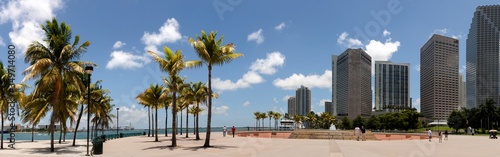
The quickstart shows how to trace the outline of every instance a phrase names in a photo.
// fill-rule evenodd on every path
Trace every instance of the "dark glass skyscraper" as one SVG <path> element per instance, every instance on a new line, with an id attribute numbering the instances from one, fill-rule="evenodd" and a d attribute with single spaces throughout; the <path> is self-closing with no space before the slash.
<path id="1" fill-rule="evenodd" d="M 382 111 L 390 112 L 395 111 L 399 111 L 410 108 L 410 103 L 409 68 L 409 63 L 394 63 L 387 61 L 375 61 L 375 110 Z"/>
<path id="2" fill-rule="evenodd" d="M 466 99 L 467 103 L 465 107 L 469 108 L 476 107 L 483 103 L 485 103 L 487 99 L 492 99 L 500 105 L 500 59 L 500 5 L 491 5 L 487 6 L 481 6 L 477 7 L 472 20 L 467 40 L 466 47 Z"/>

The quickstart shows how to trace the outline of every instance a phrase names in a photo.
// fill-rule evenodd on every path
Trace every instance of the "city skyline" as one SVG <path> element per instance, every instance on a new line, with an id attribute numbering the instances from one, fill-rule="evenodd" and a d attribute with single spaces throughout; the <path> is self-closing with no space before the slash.
<path id="1" fill-rule="evenodd" d="M 11 44 L 16 45 L 16 83 L 25 78 L 21 73 L 29 65 L 24 62 L 23 51 L 32 40 L 41 41 L 43 36 L 39 25 L 54 17 L 60 22 L 65 22 L 71 26 L 74 35 L 80 35 L 80 41 L 91 41 L 89 49 L 79 60 L 95 62 L 98 66 L 92 75 L 92 80 L 103 80 L 102 87 L 110 90 L 114 106 L 119 107 L 120 125 L 132 124 L 136 128 L 147 128 L 147 110 L 135 101 L 134 97 L 152 84 L 164 84 L 161 78 L 168 75 L 158 69 L 158 65 L 145 54 L 148 49 L 160 53 L 164 45 L 174 50 L 182 50 L 186 60 L 198 59 L 187 39 L 196 37 L 202 31 L 218 31 L 220 36 L 224 35 L 224 43 L 235 43 L 236 51 L 246 55 L 222 67 L 214 67 L 212 76 L 214 89 L 220 96 L 214 100 L 213 126 L 254 126 L 253 112 L 277 111 L 285 114 L 288 99 L 300 85 L 308 86 L 312 92 L 311 99 L 311 110 L 319 113 L 324 111 L 324 102 L 332 99 L 332 80 L 331 55 L 339 54 L 349 48 L 362 48 L 376 61 L 390 61 L 398 63 L 410 63 L 410 95 L 413 99 L 413 107 L 420 109 L 420 75 L 419 48 L 434 34 L 441 34 L 465 41 L 476 6 L 499 3 L 493 0 L 456 2 L 451 0 L 437 1 L 431 5 L 422 1 L 398 0 L 372 1 L 367 0 L 355 1 L 319 1 L 315 3 L 293 2 L 284 3 L 276 1 L 226 1 L 220 0 L 202 1 L 105 1 L 97 3 L 88 1 L 46 0 L 36 1 L 0 1 L 0 48 L 6 53 L 0 53 L 0 61 L 7 62 L 7 46 Z M 187 69 L 180 73 L 189 82 L 207 81 L 206 67 L 194 69 Z M 460 44 L 459 68 L 463 72 L 465 68 L 465 43 Z M 206 112 L 200 116 L 200 126 L 206 126 Z M 164 118 L 159 118 L 159 127 L 164 128 Z M 43 118 L 39 124 L 48 124 L 48 118 Z M 159 113 L 159 117 L 166 117 L 164 111 Z M 449 7 L 450 3 L 456 4 L 456 7 Z M 33 86 L 33 82 L 27 81 L 28 85 Z M 358 8 L 355 13 L 351 8 Z"/>

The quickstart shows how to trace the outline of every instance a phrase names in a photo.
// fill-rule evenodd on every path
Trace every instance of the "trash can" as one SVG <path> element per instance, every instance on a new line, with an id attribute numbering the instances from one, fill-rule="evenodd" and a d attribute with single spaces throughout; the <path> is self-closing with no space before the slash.
<path id="1" fill-rule="evenodd" d="M 143 135 L 146 135 L 146 132 L 143 132 Z"/>
<path id="2" fill-rule="evenodd" d="M 99 138 L 95 138 L 92 140 L 93 148 L 93 154 L 102 154 L 103 152 L 103 139 Z"/>
<path id="3" fill-rule="evenodd" d="M 103 140 L 103 143 L 106 142 L 106 135 L 104 134 L 102 134 L 100 138 Z"/>
<path id="4" fill-rule="evenodd" d="M 119 136 L 121 138 L 123 138 L 123 133 L 120 133 Z"/>

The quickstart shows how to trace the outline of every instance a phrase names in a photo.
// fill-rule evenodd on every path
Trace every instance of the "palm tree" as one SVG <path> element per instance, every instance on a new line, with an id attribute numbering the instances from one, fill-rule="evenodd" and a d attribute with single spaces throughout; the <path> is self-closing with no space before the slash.
<path id="1" fill-rule="evenodd" d="M 158 62 L 161 70 L 168 73 L 170 77 L 169 76 L 170 81 L 165 81 L 166 79 L 164 78 L 164 82 L 168 82 L 172 83 L 168 87 L 172 95 L 172 117 L 173 115 L 172 122 L 172 147 L 177 147 L 176 136 L 176 129 L 177 122 L 176 124 L 177 108 L 177 97 L 176 93 L 178 92 L 178 85 L 177 83 L 178 79 L 178 75 L 184 68 L 188 68 L 192 67 L 201 66 L 201 61 L 184 61 L 184 57 L 179 49 L 174 54 L 171 49 L 166 46 L 163 49 L 165 58 L 160 57 L 156 52 L 148 51 L 148 54 L 153 57 L 156 62 Z"/>
<path id="2" fill-rule="evenodd" d="M 4 115 L 8 115 L 10 103 L 8 103 L 12 101 L 14 102 L 18 101 L 19 102 L 24 95 L 21 93 L 24 93 L 24 85 L 16 84 L 13 85 L 9 83 L 11 83 L 11 79 L 8 72 L 7 71 L 4 67 L 2 62 L 0 60 L 0 111 L 1 127 L 0 132 L 1 130 L 0 137 L 0 149 L 3 149 L 3 141 L 4 119 Z"/>
<path id="3" fill-rule="evenodd" d="M 278 112 L 274 112 L 273 117 L 273 118 L 275 121 L 275 128 L 277 131 L 278 127 L 278 120 L 281 119 L 282 115 L 282 114 Z"/>
<path id="4" fill-rule="evenodd" d="M 234 44 L 223 45 L 222 41 L 223 37 L 216 39 L 217 32 L 211 32 L 208 36 L 202 29 L 201 36 L 197 36 L 196 40 L 192 38 L 189 39 L 189 41 L 193 46 L 198 56 L 208 68 L 208 95 L 210 95 L 208 98 L 208 106 L 207 129 L 205 142 L 203 146 L 206 147 L 210 147 L 211 124 L 212 108 L 212 91 L 211 80 L 212 66 L 217 65 L 222 65 L 242 56 L 242 54 L 234 52 Z"/>
<path id="5" fill-rule="evenodd" d="M 33 92 L 35 99 L 41 98 L 46 99 L 47 105 L 44 105 L 47 109 L 43 111 L 53 111 L 50 120 L 50 126 L 49 131 L 51 135 L 51 147 L 50 151 L 54 152 L 54 124 L 60 120 L 58 113 L 66 107 L 60 100 L 67 97 L 64 85 L 69 85 L 62 80 L 67 80 L 72 84 L 84 88 L 82 80 L 77 76 L 85 71 L 80 65 L 92 63 L 85 63 L 80 61 L 76 61 L 79 57 L 83 55 L 90 44 L 90 42 L 86 41 L 82 45 L 78 46 L 80 39 L 78 35 L 75 38 L 74 42 L 70 44 L 71 34 L 71 27 L 64 22 L 59 25 L 56 19 L 54 17 L 51 22 L 49 19 L 44 27 L 42 24 L 42 29 L 45 33 L 44 41 L 48 47 L 37 41 L 33 41 L 28 47 L 25 53 L 25 61 L 31 65 L 22 72 L 25 76 L 21 83 L 30 80 L 40 78 Z"/>
<path id="6" fill-rule="evenodd" d="M 259 120 L 262 118 L 260 116 L 260 112 L 254 112 L 254 117 L 256 120 L 256 132 L 258 129 L 257 128 L 259 127 L 258 122 L 259 124 Z"/>
<path id="7" fill-rule="evenodd" d="M 274 116 L 274 112 L 272 111 L 268 111 L 267 115 L 269 119 L 269 129 L 271 132 L 271 120 Z"/>
<path id="8" fill-rule="evenodd" d="M 198 109 L 202 109 L 199 106 L 200 103 L 206 102 L 206 101 L 208 97 L 208 88 L 204 83 L 200 82 L 197 82 L 192 85 L 192 86 L 194 93 L 194 99 L 196 104 L 196 108 Z M 200 140 L 199 133 L 199 114 L 201 111 L 200 112 L 196 112 L 196 140 Z"/>
<path id="9" fill-rule="evenodd" d="M 88 83 L 84 83 L 85 88 L 80 88 L 81 91 L 79 92 L 80 98 L 80 100 L 79 101 L 81 106 L 80 109 L 74 132 L 73 141 L 72 146 L 76 146 L 76 134 L 77 134 L 81 119 L 82 116 L 84 111 L 85 97 L 87 88 Z M 82 82 L 87 82 L 88 77 L 86 75 L 88 74 L 79 74 L 80 79 L 82 79 Z M 100 84 L 100 81 L 97 81 L 96 84 Z"/>
<path id="10" fill-rule="evenodd" d="M 304 118 L 302 116 L 298 115 L 294 115 L 293 118 L 295 124 L 295 128 L 297 128 L 297 124 L 301 123 L 301 122 Z"/>
<path id="11" fill-rule="evenodd" d="M 199 114 L 204 111 L 204 108 L 200 108 L 196 106 L 192 106 L 190 109 L 190 113 L 194 115 L 192 116 L 196 117 L 194 118 L 198 119 Z M 195 123 L 194 124 L 194 128 L 198 129 L 197 128 L 198 120 L 195 121 L 197 122 Z M 196 132 L 195 130 L 194 134 L 199 135 L 197 130 Z M 198 135 L 197 137 L 199 137 Z"/>
<path id="12" fill-rule="evenodd" d="M 153 85 L 152 85 L 142 93 L 139 94 L 136 98 L 141 104 L 145 104 L 149 105 L 155 109 L 155 124 L 154 122 L 155 128 L 155 142 L 159 142 L 158 139 L 158 108 L 163 107 L 160 105 L 164 104 L 165 99 L 166 95 L 164 87 L 157 84 Z"/>
<path id="13" fill-rule="evenodd" d="M 196 92 L 193 86 L 195 85 L 191 82 L 188 84 L 186 84 L 185 88 L 181 91 L 184 102 L 182 106 L 186 109 L 186 138 L 189 138 L 188 131 L 188 125 L 189 117 L 188 119 L 189 111 L 189 105 L 196 101 L 195 98 L 195 92 Z"/>
<path id="14" fill-rule="evenodd" d="M 267 114 L 265 112 L 261 112 L 260 115 L 261 120 L 262 118 L 262 128 L 265 128 L 264 120 L 267 118 Z"/>

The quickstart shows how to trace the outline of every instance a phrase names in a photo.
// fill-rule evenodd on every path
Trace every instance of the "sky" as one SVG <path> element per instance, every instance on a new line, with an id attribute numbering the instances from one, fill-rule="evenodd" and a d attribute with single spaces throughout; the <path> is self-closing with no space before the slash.
<path id="1" fill-rule="evenodd" d="M 0 52 L 0 60 L 5 64 L 7 60 L 8 45 L 14 45 L 16 49 L 16 82 L 20 82 L 24 77 L 21 72 L 29 66 L 24 61 L 24 51 L 33 40 L 42 41 L 44 33 L 39 26 L 54 17 L 60 22 L 64 22 L 70 25 L 74 35 L 80 35 L 80 41 L 90 41 L 91 45 L 80 60 L 93 62 L 98 65 L 92 75 L 92 81 L 102 80 L 102 87 L 110 90 L 114 105 L 120 108 L 119 112 L 120 126 L 131 125 L 136 128 L 147 128 L 147 110 L 133 99 L 152 84 L 163 84 L 162 77 L 169 75 L 160 70 L 158 64 L 145 53 L 149 50 L 160 53 L 165 45 L 174 50 L 181 50 L 186 60 L 198 60 L 194 50 L 187 40 L 201 34 L 201 30 L 218 32 L 219 37 L 224 36 L 224 44 L 235 43 L 237 52 L 245 55 L 223 66 L 214 66 L 212 74 L 213 90 L 219 94 L 218 98 L 213 100 L 213 111 L 212 126 L 239 126 L 243 127 L 255 125 L 254 112 L 276 111 L 285 114 L 287 110 L 287 98 L 295 95 L 295 90 L 302 85 L 310 88 L 312 109 L 316 113 L 324 112 L 324 101 L 331 101 L 331 54 L 339 55 L 348 48 L 361 48 L 371 55 L 373 64 L 376 60 L 400 63 L 410 63 L 410 95 L 413 99 L 412 105 L 420 111 L 420 49 L 432 34 L 439 34 L 459 39 L 459 54 L 460 72 L 463 73 L 465 68 L 465 42 L 476 6 L 496 4 L 493 0 L 472 1 L 464 0 L 443 0 L 439 1 L 421 0 L 358 0 L 354 1 L 318 0 L 313 3 L 300 1 L 269 0 L 172 0 L 168 1 L 110 0 L 106 1 L 74 0 L 0 0 Z M 207 66 L 199 68 L 183 70 L 180 74 L 188 82 L 208 82 Z M 165 128 L 165 109 L 160 109 L 159 114 L 159 128 Z M 200 116 L 200 126 L 206 126 L 206 112 Z M 48 124 L 49 120 L 45 118 L 40 124 Z M 169 110 L 169 126 L 171 125 L 171 111 Z M 33 81 L 26 81 L 27 84 L 33 87 Z M 190 115 L 190 127 L 194 123 Z"/>

